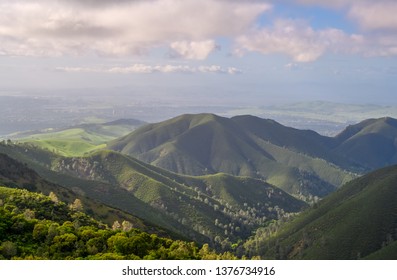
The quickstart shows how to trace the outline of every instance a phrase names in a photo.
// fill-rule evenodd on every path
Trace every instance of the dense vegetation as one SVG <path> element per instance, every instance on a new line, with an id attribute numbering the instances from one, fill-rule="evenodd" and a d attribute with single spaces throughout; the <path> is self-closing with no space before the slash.
<path id="1" fill-rule="evenodd" d="M 235 259 L 229 252 L 222 255 L 217 254 L 206 245 L 199 248 L 195 243 L 158 237 L 154 234 L 149 234 L 136 229 L 128 222 L 114 222 L 112 229 L 82 213 L 81 205 L 78 200 L 69 205 L 57 200 L 53 195 L 47 196 L 23 190 L 0 187 L 0 259 Z"/>
<path id="2" fill-rule="evenodd" d="M 312 208 L 298 216 L 291 222 L 280 224 L 274 224 L 268 227 L 257 230 L 256 235 L 245 243 L 244 248 L 253 255 L 260 255 L 264 258 L 297 259 L 351 259 L 374 258 L 382 259 L 386 258 L 397 259 L 397 253 L 395 240 L 397 239 L 397 166 L 392 166 L 371 173 L 350 182 L 334 193 L 320 202 Z"/>
<path id="3" fill-rule="evenodd" d="M 281 190 L 262 181 L 246 177 L 236 177 L 224 174 L 211 175 L 200 177 L 190 177 L 178 175 L 152 166 L 127 156 L 111 151 L 102 151 L 83 157 L 61 157 L 27 144 L 9 144 L 0 146 L 0 150 L 26 163 L 47 179 L 67 189 L 91 198 L 111 207 L 119 209 L 142 220 L 144 225 L 151 224 L 183 237 L 202 243 L 207 243 L 220 250 L 229 250 L 234 244 L 242 242 L 256 228 L 267 222 L 289 216 L 300 211 L 307 206 L 304 202 L 292 197 Z M 99 212 L 93 207 L 92 213 Z M 97 218 L 102 219 L 104 212 Z"/>

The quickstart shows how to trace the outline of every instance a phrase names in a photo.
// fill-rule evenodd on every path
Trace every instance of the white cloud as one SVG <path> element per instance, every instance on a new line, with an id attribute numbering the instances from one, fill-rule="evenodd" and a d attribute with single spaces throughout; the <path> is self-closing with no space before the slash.
<path id="1" fill-rule="evenodd" d="M 0 4 L 0 55 L 29 56 L 45 56 L 88 55 L 92 54 L 122 56 L 149 54 L 152 48 L 170 48 L 172 56 L 193 60 L 204 60 L 219 47 L 217 41 L 221 37 L 236 42 L 236 52 L 256 51 L 265 54 L 281 53 L 291 57 L 294 62 L 308 62 L 316 60 L 328 52 L 357 53 L 365 55 L 397 55 L 397 2 L 393 0 L 335 0 L 331 1 L 315 0 L 282 0 L 307 5 L 319 5 L 338 9 L 361 27 L 362 34 L 357 35 L 330 28 L 317 31 L 305 21 L 276 19 L 271 26 L 264 27 L 256 26 L 258 17 L 273 8 L 270 3 L 277 5 L 281 1 L 245 0 L 82 0 L 2 0 Z M 277 18 L 276 10 L 271 19 Z"/>
<path id="2" fill-rule="evenodd" d="M 182 57 L 202 59 L 212 51 L 213 42 L 217 36 L 236 36 L 242 34 L 247 28 L 253 24 L 258 16 L 272 7 L 258 1 L 190 0 L 150 0 L 142 1 L 135 0 L 109 1 L 101 0 L 97 6 L 94 0 L 77 1 L 22 0 L 0 1 L 0 53 L 11 55 L 48 55 L 81 54 L 94 52 L 106 55 L 125 55 L 145 53 L 152 48 L 174 44 L 174 48 Z"/>
<path id="3" fill-rule="evenodd" d="M 216 65 L 212 65 L 210 66 L 201 66 L 197 69 L 201 72 L 204 73 L 215 73 L 226 74 L 230 74 L 234 75 L 235 74 L 239 74 L 243 71 L 234 67 L 223 68 L 220 66 Z"/>
<path id="4" fill-rule="evenodd" d="M 363 29 L 368 30 L 392 30 L 397 31 L 397 1 L 365 1 L 363 4 L 363 2 L 352 5 L 349 11 L 349 17 L 356 21 Z"/>
<path id="5" fill-rule="evenodd" d="M 269 54 L 276 53 L 285 54 L 292 58 L 294 62 L 310 62 L 316 60 L 327 51 L 338 52 L 354 52 L 354 44 L 360 41 L 361 37 L 357 35 L 346 35 L 343 31 L 335 29 L 326 29 L 317 31 L 311 28 L 306 22 L 302 21 L 280 19 L 275 21 L 274 25 L 269 28 L 265 28 L 254 30 L 251 34 L 242 36 L 237 39 L 238 47 L 238 52 L 242 53 L 246 50 L 251 51 L 256 51 L 265 54 Z"/>
<path id="6" fill-rule="evenodd" d="M 367 30 L 386 29 L 390 29 L 397 30 L 397 2 L 394 0 L 336 0 L 329 1 L 319 0 L 290 0 L 290 1 L 308 5 L 316 5 L 341 9 L 347 13 L 348 17 L 356 22 L 361 27 Z"/>
<path id="7" fill-rule="evenodd" d="M 184 65 L 155 65 L 139 64 L 135 64 L 131 66 L 104 67 L 58 67 L 54 70 L 65 72 L 74 73 L 98 73 L 121 74 L 140 74 L 163 73 L 210 73 L 229 74 L 233 75 L 242 73 L 242 70 L 232 67 L 224 68 L 218 65 L 204 66 L 195 67 Z"/>
<path id="8" fill-rule="evenodd" d="M 204 41 L 198 41 L 200 42 L 192 41 L 194 42 L 183 41 L 173 42 L 170 46 L 176 56 L 179 56 L 188 59 L 202 60 L 206 58 L 212 52 L 216 49 L 218 48 L 214 40 L 206 40 Z"/>
<path id="9" fill-rule="evenodd" d="M 300 4 L 313 5 L 317 5 L 329 7 L 333 7 L 338 8 L 350 5 L 350 4 L 355 2 L 366 1 L 364 0 L 335 0 L 331 1 L 317 0 L 290 0 L 288 1 L 295 2 L 296 2 Z"/>

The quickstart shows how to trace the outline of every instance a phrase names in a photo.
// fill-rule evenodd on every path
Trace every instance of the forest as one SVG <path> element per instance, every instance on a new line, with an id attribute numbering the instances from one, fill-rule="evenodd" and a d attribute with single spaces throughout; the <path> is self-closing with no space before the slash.
<path id="1" fill-rule="evenodd" d="M 155 234 L 149 234 L 133 228 L 132 224 L 126 221 L 120 222 L 116 221 L 111 228 L 91 218 L 82 212 L 84 206 L 77 200 L 72 204 L 68 205 L 60 201 L 53 192 L 48 196 L 23 190 L 0 187 L 0 259 L 26 259 L 31 260 L 40 259 L 67 260 L 75 259 L 79 260 L 88 259 L 93 260 L 154 259 L 160 260 L 165 259 L 237 259 L 230 253 L 218 254 L 206 244 L 200 247 L 196 243 L 192 242 L 159 237 Z"/>

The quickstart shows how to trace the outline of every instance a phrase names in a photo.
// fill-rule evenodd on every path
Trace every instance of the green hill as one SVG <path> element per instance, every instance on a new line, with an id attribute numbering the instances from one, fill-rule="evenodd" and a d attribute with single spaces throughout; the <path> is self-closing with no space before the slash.
<path id="1" fill-rule="evenodd" d="M 82 203 L 85 214 L 86 213 L 108 225 L 112 225 L 116 221 L 127 221 L 132 224 L 137 228 L 162 235 L 168 235 L 165 230 L 155 226 L 151 223 L 143 220 L 122 210 L 114 204 L 115 207 L 111 207 L 95 199 L 95 197 L 87 197 L 84 192 L 75 187 L 69 189 L 59 184 L 56 184 L 44 179 L 38 174 L 24 164 L 11 158 L 5 154 L 0 153 L 0 185 L 18 189 L 25 189 L 29 191 L 40 193 L 47 195 L 52 194 L 54 200 L 62 201 L 69 204 L 73 204 L 77 198 Z"/>
<path id="2" fill-rule="evenodd" d="M 245 244 L 245 249 L 254 255 L 258 254 L 265 258 L 312 259 L 357 259 L 366 258 L 370 259 L 397 258 L 397 253 L 395 240 L 397 239 L 397 166 L 392 166 L 371 173 L 350 182 L 320 202 L 313 208 L 303 213 L 291 222 L 286 223 L 277 229 L 269 227 L 257 231 L 257 235 Z"/>
<path id="3" fill-rule="evenodd" d="M 79 155 L 106 147 L 106 142 L 107 142 L 119 137 L 124 136 L 145 123 L 141 121 L 132 119 L 122 119 L 114 121 L 100 124 L 91 123 L 79 125 L 63 129 L 49 129 L 42 131 L 36 131 L 16 133 L 8 137 L 12 139 L 16 139 L 21 142 L 31 143 L 35 145 L 49 150 L 61 155 L 68 156 L 79 156 Z"/>
<path id="4" fill-rule="evenodd" d="M 273 121 L 249 116 L 240 116 L 229 119 L 210 114 L 198 114 L 196 115 L 183 115 L 164 122 L 144 126 L 125 136 L 110 142 L 108 148 L 130 155 L 153 165 L 178 173 L 192 175 L 202 175 L 222 172 L 239 176 L 248 176 L 263 179 L 296 196 L 324 196 L 333 191 L 342 184 L 353 178 L 354 175 L 343 170 L 345 166 L 351 166 L 346 159 L 330 151 L 335 145 L 336 140 L 331 138 L 322 136 L 312 131 L 306 131 L 285 127 Z"/>
<path id="5" fill-rule="evenodd" d="M 32 146 L 20 144 L 21 145 L 0 145 L 0 150 L 28 164 L 48 180 L 54 182 L 83 195 L 97 200 L 109 206 L 114 207 L 138 217 L 153 224 L 185 237 L 202 243 L 207 242 L 220 246 L 222 242 L 225 246 L 249 236 L 254 229 L 269 221 L 301 211 L 306 206 L 303 202 L 292 197 L 283 191 L 260 180 L 244 177 L 239 177 L 223 174 L 210 175 L 199 177 L 182 176 L 144 163 L 128 156 L 111 151 L 99 151 L 83 157 L 61 157 Z"/>
<path id="6" fill-rule="evenodd" d="M 334 152 L 345 155 L 345 157 L 359 164 L 365 168 L 371 170 L 376 169 L 397 163 L 397 119 L 387 118 L 373 119 L 369 119 L 355 125 L 348 126 L 342 133 L 335 137 L 339 143 Z"/>

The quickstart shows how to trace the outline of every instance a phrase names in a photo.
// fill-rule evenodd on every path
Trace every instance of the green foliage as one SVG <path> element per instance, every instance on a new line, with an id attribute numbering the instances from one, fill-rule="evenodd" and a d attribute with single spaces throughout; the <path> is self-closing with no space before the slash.
<path id="1" fill-rule="evenodd" d="M 0 150 L 26 163 L 22 163 L 13 159 L 6 155 L 0 153 L 0 184 L 14 188 L 19 188 L 42 193 L 49 194 L 50 199 L 57 204 L 58 201 L 64 201 L 70 206 L 110 225 L 116 220 L 129 220 L 135 227 L 164 235 L 164 230 L 153 226 L 153 224 L 145 222 L 138 218 L 120 209 L 121 205 L 115 205 L 116 209 L 96 200 L 97 196 L 101 197 L 103 195 L 96 189 L 105 189 L 104 184 L 99 182 L 94 182 L 76 179 L 58 174 L 45 168 L 51 166 L 52 162 L 56 162 L 58 157 L 44 150 L 25 144 L 14 144 L 6 146 L 0 146 Z M 140 206 L 144 212 L 148 210 L 144 208 L 145 205 L 138 200 L 130 201 L 138 210 Z M 114 200 L 121 201 L 121 197 L 125 196 L 125 192 L 117 194 Z M 44 179 L 37 173 L 30 168 L 32 165 L 35 170 L 45 175 L 49 181 Z M 89 197 L 85 195 L 86 191 L 76 188 L 80 185 L 84 187 L 88 190 Z M 51 183 L 48 181 L 58 182 L 59 184 Z M 94 197 L 90 192 L 94 192 Z M 130 211 L 132 214 L 136 211 Z M 23 214 L 27 216 L 28 212 Z M 70 185 L 70 189 L 66 188 Z M 109 192 L 114 193 L 110 189 Z"/>
<path id="2" fill-rule="evenodd" d="M 81 210 L 94 215 L 97 219 L 104 220 L 111 226 L 115 220 L 130 220 L 135 227 L 160 233 L 159 227 L 166 229 L 168 236 L 181 237 L 201 243 L 208 243 L 222 250 L 229 248 L 231 242 L 235 242 L 250 235 L 252 231 L 266 221 L 290 215 L 291 212 L 298 212 L 306 206 L 303 202 L 260 180 L 221 174 L 194 178 L 186 176 L 181 176 L 147 164 L 133 158 L 111 151 L 99 151 L 87 156 L 70 158 L 55 156 L 49 166 L 39 163 L 41 156 L 27 161 L 46 178 L 78 194 L 70 194 L 67 200 L 71 207 L 76 207 L 76 198 L 80 199 L 83 205 Z M 139 217 L 141 221 L 131 218 L 106 218 L 114 212 L 110 211 L 105 212 L 105 206 L 94 205 L 87 197 Z M 31 148 L 23 144 L 8 147 L 8 153 L 20 158 L 34 150 L 34 154 L 39 154 L 38 148 Z M 45 190 L 46 194 L 53 192 L 62 200 L 66 199 L 56 186 Z M 156 226 L 157 230 L 148 224 L 142 220 Z M 37 191 L 42 191 L 42 187 L 38 187 Z M 35 181 L 40 180 L 36 174 Z M 52 196 L 53 202 L 57 199 Z"/>
<path id="3" fill-rule="evenodd" d="M 102 227 L 100 223 L 88 217 L 84 218 L 75 211 L 62 202 L 54 203 L 49 197 L 24 190 L 19 190 L 0 187 L 0 196 L 3 202 L 0 208 L 0 257 L 7 259 L 95 259 L 103 260 L 108 259 L 205 259 L 210 255 L 217 258 L 225 258 L 225 255 L 218 255 L 212 251 L 205 245 L 201 250 L 195 243 L 164 238 L 132 228 L 127 231 L 115 230 Z M 28 208 L 38 213 L 45 209 L 52 216 L 32 219 L 27 219 L 21 213 Z M 62 211 L 52 212 L 56 208 L 62 208 Z M 232 254 L 226 257 L 235 258 Z M 27 201 L 32 201 L 29 205 Z"/>

